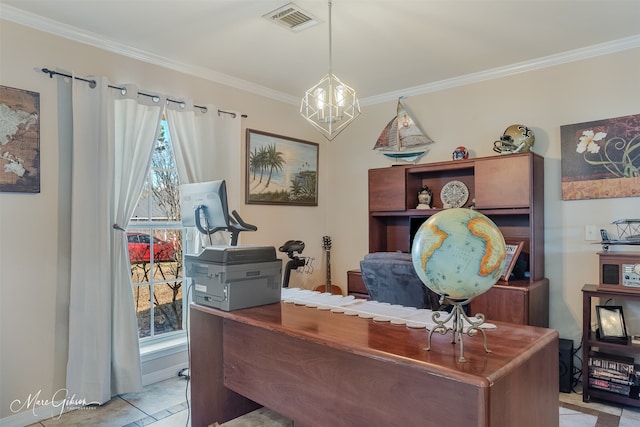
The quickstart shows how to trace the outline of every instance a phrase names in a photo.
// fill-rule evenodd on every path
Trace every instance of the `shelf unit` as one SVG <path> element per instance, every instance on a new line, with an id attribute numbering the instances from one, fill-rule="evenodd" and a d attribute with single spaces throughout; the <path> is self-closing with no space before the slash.
<path id="1" fill-rule="evenodd" d="M 613 290 L 603 290 L 596 285 L 588 284 L 582 288 L 583 298 L 583 344 L 582 354 L 583 366 L 587 367 L 590 353 L 595 349 L 605 353 L 609 352 L 613 354 L 623 355 L 627 355 L 636 357 L 640 355 L 640 345 L 628 343 L 626 344 L 601 341 L 597 339 L 596 333 L 591 330 L 591 324 L 593 304 L 593 298 L 607 298 L 624 299 L 640 301 L 640 293 L 636 292 L 629 292 Z M 636 407 L 640 407 L 640 400 L 589 387 L 589 383 L 588 368 L 583 369 L 582 379 L 583 391 L 583 401 L 588 402 L 593 398 L 622 404 Z"/>
<path id="2" fill-rule="evenodd" d="M 424 220 L 443 209 L 440 193 L 444 185 L 453 180 L 464 182 L 469 191 L 469 198 L 464 207 L 473 207 L 490 218 L 500 229 L 506 240 L 524 241 L 522 253 L 526 255 L 529 275 L 526 279 L 515 282 L 500 282 L 488 292 L 471 303 L 471 312 L 483 312 L 488 319 L 548 327 L 548 281 L 544 276 L 544 158 L 531 152 L 415 165 L 403 165 L 369 170 L 369 252 L 394 251 L 410 252 L 411 236 Z M 432 190 L 432 209 L 417 209 L 417 195 L 424 185 Z"/>

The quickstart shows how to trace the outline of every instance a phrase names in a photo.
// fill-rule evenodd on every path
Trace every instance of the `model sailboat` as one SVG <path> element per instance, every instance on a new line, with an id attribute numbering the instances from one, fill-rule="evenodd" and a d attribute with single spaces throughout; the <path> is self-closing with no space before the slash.
<path id="1" fill-rule="evenodd" d="M 428 145 L 434 142 L 419 126 L 414 118 L 403 104 L 400 97 L 397 106 L 397 114 L 386 126 L 380 135 L 373 149 L 377 150 L 387 157 L 397 160 L 402 160 L 408 162 L 414 162 L 419 158 L 426 153 Z"/>

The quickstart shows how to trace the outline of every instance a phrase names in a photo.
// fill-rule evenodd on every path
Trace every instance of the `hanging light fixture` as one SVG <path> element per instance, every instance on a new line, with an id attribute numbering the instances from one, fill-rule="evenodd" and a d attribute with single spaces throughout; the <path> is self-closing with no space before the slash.
<path id="1" fill-rule="evenodd" d="M 307 90 L 302 100 L 300 112 L 305 119 L 320 131 L 328 140 L 332 140 L 350 123 L 360 114 L 360 107 L 354 89 L 340 81 L 332 72 L 332 33 L 331 14 L 332 2 L 328 0 L 329 20 L 329 73 L 321 79 L 319 83 Z"/>

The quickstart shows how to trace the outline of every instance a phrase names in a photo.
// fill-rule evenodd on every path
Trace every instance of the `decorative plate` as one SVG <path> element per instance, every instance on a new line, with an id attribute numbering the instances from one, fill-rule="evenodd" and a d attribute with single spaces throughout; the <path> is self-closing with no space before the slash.
<path id="1" fill-rule="evenodd" d="M 443 203 L 443 208 L 458 208 L 464 206 L 468 199 L 469 195 L 469 191 L 466 185 L 460 181 L 454 180 L 446 183 L 443 187 L 440 194 L 441 199 Z"/>

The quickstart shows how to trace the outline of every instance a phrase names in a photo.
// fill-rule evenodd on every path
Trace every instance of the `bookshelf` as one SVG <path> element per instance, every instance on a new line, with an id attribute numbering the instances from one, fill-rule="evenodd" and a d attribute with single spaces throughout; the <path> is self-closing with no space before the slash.
<path id="1" fill-rule="evenodd" d="M 463 207 L 473 207 L 490 218 L 500 229 L 506 240 L 523 242 L 522 252 L 526 258 L 528 275 L 519 280 L 501 281 L 488 291 L 471 302 L 471 314 L 482 313 L 491 320 L 548 327 L 548 317 L 549 280 L 544 277 L 544 158 L 532 152 L 483 157 L 470 159 L 410 165 L 400 165 L 369 170 L 369 252 L 410 252 L 412 232 L 421 222 L 443 209 L 441 194 L 443 187 L 452 181 L 462 182 L 468 188 L 469 196 Z M 417 193 L 426 185 L 432 192 L 431 209 L 417 209 Z M 358 278 L 354 272 L 350 272 L 349 279 L 355 284 Z M 358 296 L 365 296 L 360 292 L 349 288 L 349 293 Z"/>
<path id="2" fill-rule="evenodd" d="M 640 301 L 640 293 L 599 289 L 597 285 L 587 284 L 582 288 L 583 298 L 583 347 L 582 352 L 583 366 L 588 366 L 589 356 L 595 351 L 602 353 L 635 357 L 640 356 L 640 345 L 630 343 L 630 337 L 626 344 L 620 343 L 602 341 L 598 340 L 596 334 L 591 328 L 592 318 L 592 311 L 595 298 L 605 299 L 610 298 L 614 298 L 618 300 L 625 299 Z M 591 387 L 589 383 L 589 373 L 588 369 L 583 369 L 582 381 L 583 387 L 583 401 L 588 402 L 593 399 L 604 400 L 608 401 L 636 407 L 640 407 L 640 400 L 614 393 L 609 391 L 601 390 Z"/>

